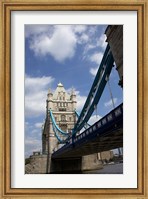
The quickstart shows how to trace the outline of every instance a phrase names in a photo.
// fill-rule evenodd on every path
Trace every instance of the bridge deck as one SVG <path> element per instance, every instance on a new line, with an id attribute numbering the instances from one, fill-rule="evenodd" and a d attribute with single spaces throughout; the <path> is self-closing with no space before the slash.
<path id="1" fill-rule="evenodd" d="M 123 104 L 121 104 L 105 116 L 100 120 L 83 132 L 75 137 L 70 139 L 69 143 L 66 144 L 58 150 L 52 154 L 52 158 L 63 158 L 74 157 L 78 157 L 91 154 L 96 153 L 103 151 L 114 149 L 119 147 L 123 147 Z"/>

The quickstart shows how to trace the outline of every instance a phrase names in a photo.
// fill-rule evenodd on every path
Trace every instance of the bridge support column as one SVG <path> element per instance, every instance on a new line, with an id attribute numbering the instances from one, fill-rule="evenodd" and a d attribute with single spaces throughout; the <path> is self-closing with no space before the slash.
<path id="1" fill-rule="evenodd" d="M 119 79 L 119 84 L 122 88 L 123 86 L 123 26 L 121 25 L 109 25 L 106 30 L 105 33 L 107 37 L 107 42 L 108 42 L 110 47 L 116 64 L 116 68 L 118 72 L 120 80 Z"/>
<path id="2" fill-rule="evenodd" d="M 50 154 L 46 155 L 34 155 L 30 157 L 30 162 L 27 166 L 26 164 L 25 173 L 35 174 L 36 173 L 44 174 L 55 173 L 64 173 L 62 174 L 69 173 L 83 173 L 83 171 L 92 170 L 97 170 L 103 168 L 103 167 L 102 163 L 98 160 L 98 154 L 94 154 L 81 157 L 58 159 L 52 159 Z"/>
<path id="3" fill-rule="evenodd" d="M 92 170 L 96 170 L 104 168 L 103 167 L 102 163 L 98 158 L 98 154 L 96 153 L 97 154 L 93 154 L 85 156 L 82 157 L 82 166 L 81 170 L 83 171 Z"/>
<path id="4" fill-rule="evenodd" d="M 51 173 L 52 167 L 51 169 L 52 165 L 52 161 L 51 157 L 53 152 L 54 152 L 55 148 L 57 148 L 58 144 L 56 137 L 53 135 L 55 134 L 49 133 L 48 147 L 47 162 L 46 173 Z"/>
<path id="5" fill-rule="evenodd" d="M 51 166 L 50 170 L 51 168 L 50 172 L 53 173 L 79 173 L 81 172 L 82 162 L 82 158 L 80 157 L 75 157 L 77 158 L 72 158 L 56 159 L 52 159 L 51 162 Z"/>
<path id="6" fill-rule="evenodd" d="M 50 173 L 82 173 L 83 171 L 92 170 L 97 170 L 103 168 L 103 167 L 102 163 L 98 160 L 98 154 L 92 154 L 94 155 L 89 155 L 81 157 L 61 158 L 63 159 L 52 159 L 51 162 L 50 169 Z"/>

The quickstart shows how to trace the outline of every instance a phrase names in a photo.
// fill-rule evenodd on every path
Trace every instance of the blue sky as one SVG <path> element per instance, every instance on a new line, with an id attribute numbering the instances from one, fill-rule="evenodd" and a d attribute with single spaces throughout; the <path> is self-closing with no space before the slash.
<path id="1" fill-rule="evenodd" d="M 77 111 L 80 112 L 84 104 L 94 79 L 106 47 L 106 37 L 104 33 L 107 25 L 25 25 L 25 156 L 27 157 L 31 155 L 33 151 L 41 151 L 41 127 L 45 119 L 46 100 L 48 89 L 50 88 L 54 91 L 59 83 L 60 81 L 68 92 L 74 87 L 77 97 Z M 93 123 L 113 109 L 108 87 L 106 86 L 97 108 L 97 117 L 95 112 L 90 119 L 90 123 Z M 123 95 L 122 90 L 118 85 L 119 78 L 116 69 L 114 67 L 110 76 L 110 83 L 115 105 L 119 105 L 123 100 Z"/>

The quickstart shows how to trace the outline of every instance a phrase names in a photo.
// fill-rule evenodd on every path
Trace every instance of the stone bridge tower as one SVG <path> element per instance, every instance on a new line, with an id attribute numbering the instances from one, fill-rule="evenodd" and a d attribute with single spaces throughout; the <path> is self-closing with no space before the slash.
<path id="1" fill-rule="evenodd" d="M 68 133 L 71 132 L 77 120 L 75 112 L 76 108 L 76 95 L 73 89 L 72 89 L 70 94 L 67 93 L 64 87 L 60 82 L 57 86 L 56 90 L 53 93 L 49 88 L 47 96 L 46 115 L 46 119 L 42 132 L 42 155 L 46 155 L 47 159 L 46 164 L 46 173 L 61 172 L 65 171 L 72 170 L 79 170 L 77 171 L 98 168 L 102 167 L 102 166 L 98 160 L 97 156 L 99 155 L 95 154 L 89 155 L 87 156 L 79 157 L 75 159 L 71 158 L 72 159 L 56 160 L 52 160 L 51 156 L 54 151 L 61 147 L 61 144 L 59 144 L 52 127 L 52 122 L 49 115 L 49 110 L 51 109 L 57 125 L 59 126 L 59 128 Z M 64 165 L 64 167 L 61 166 Z"/>
<path id="2" fill-rule="evenodd" d="M 75 113 L 76 107 L 76 95 L 73 89 L 72 89 L 70 94 L 67 93 L 64 87 L 60 82 L 57 86 L 56 90 L 53 92 L 51 92 L 50 88 L 48 91 L 46 105 L 46 119 L 42 133 L 42 153 L 51 155 L 52 154 L 54 150 L 58 149 L 61 145 L 59 144 L 52 127 L 52 122 L 49 116 L 49 110 L 51 109 L 57 125 L 59 126 L 59 128 L 68 133 L 72 131 L 73 128 L 76 121 L 76 117 Z"/>
<path id="3" fill-rule="evenodd" d="M 107 40 L 106 40 L 109 44 L 115 61 L 116 65 L 116 69 L 118 72 L 120 80 L 119 79 L 119 84 L 123 89 L 123 25 L 109 25 L 106 30 L 105 33 L 107 37 Z"/>

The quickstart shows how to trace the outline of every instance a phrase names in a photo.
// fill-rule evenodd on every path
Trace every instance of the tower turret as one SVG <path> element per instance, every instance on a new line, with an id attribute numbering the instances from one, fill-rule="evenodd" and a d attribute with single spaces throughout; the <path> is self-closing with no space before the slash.
<path id="1" fill-rule="evenodd" d="M 52 121 L 49 116 L 49 110 L 51 110 L 53 114 L 55 121 L 58 127 L 63 131 L 69 133 L 67 132 L 71 132 L 74 127 L 76 120 L 75 110 L 76 108 L 76 95 L 74 90 L 73 88 L 70 94 L 68 94 L 64 87 L 62 83 L 58 83 L 57 88 L 52 92 L 49 88 L 47 95 L 47 102 L 46 113 L 47 113 L 46 117 L 49 117 L 47 121 L 46 119 L 46 124 L 43 130 L 43 136 L 42 140 L 43 146 L 43 153 L 47 153 L 49 151 L 50 154 L 52 154 L 55 149 L 60 146 L 57 139 L 53 128 Z"/>
<path id="2" fill-rule="evenodd" d="M 48 89 L 47 98 L 48 100 L 52 100 L 53 96 L 53 94 L 50 89 Z"/>
<path id="3" fill-rule="evenodd" d="M 53 94 L 50 89 L 48 89 L 47 98 L 47 108 L 46 106 L 47 111 L 54 106 L 52 106 L 53 102 L 52 104 L 53 98 Z"/>
<path id="4" fill-rule="evenodd" d="M 76 102 L 77 104 L 76 99 L 76 94 L 74 88 L 72 88 L 71 93 L 70 100 L 71 98 L 73 110 L 77 109 L 76 108 Z"/>

